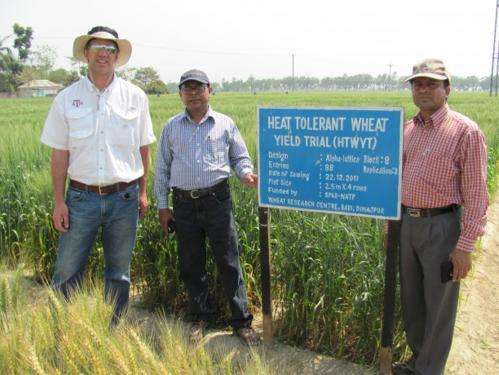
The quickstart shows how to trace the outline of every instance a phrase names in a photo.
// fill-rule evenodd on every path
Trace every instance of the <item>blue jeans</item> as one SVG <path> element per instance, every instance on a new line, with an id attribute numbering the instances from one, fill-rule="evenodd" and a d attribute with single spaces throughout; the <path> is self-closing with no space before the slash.
<path id="1" fill-rule="evenodd" d="M 189 300 L 189 313 L 194 320 L 209 320 L 213 312 L 207 307 L 208 291 L 208 280 L 206 268 L 206 237 L 208 238 L 223 285 L 225 296 L 229 302 L 232 316 L 231 321 L 232 328 L 250 327 L 253 318 L 247 309 L 247 297 L 239 260 L 239 249 L 229 187 L 225 186 L 208 196 L 199 199 L 183 198 L 173 192 L 173 200 L 174 215 L 176 223 L 176 236 L 178 245 L 180 276 L 186 287 Z"/>
<path id="2" fill-rule="evenodd" d="M 102 228 L 105 264 L 105 292 L 106 300 L 114 302 L 113 320 L 117 320 L 126 308 L 128 303 L 130 283 L 130 265 L 132 251 L 135 245 L 138 216 L 138 183 L 119 192 L 101 196 L 95 193 L 77 189 L 70 187 L 67 192 L 66 201 L 69 211 L 69 231 L 60 235 L 58 251 L 52 283 L 54 289 L 60 291 L 67 298 L 81 282 L 90 253 L 99 229 Z"/>

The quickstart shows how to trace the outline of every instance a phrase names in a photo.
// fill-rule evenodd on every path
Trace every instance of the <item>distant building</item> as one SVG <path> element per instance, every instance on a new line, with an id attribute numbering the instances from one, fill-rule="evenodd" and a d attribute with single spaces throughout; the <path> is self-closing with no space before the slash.
<path id="1" fill-rule="evenodd" d="M 18 97 L 36 97 L 53 96 L 57 94 L 63 87 L 63 86 L 52 82 L 48 80 L 32 80 L 18 87 Z"/>

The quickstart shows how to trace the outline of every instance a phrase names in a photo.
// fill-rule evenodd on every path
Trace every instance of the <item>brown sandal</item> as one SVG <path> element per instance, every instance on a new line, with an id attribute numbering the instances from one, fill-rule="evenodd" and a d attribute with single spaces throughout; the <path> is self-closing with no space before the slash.
<path id="1" fill-rule="evenodd" d="M 200 320 L 200 321 L 193 323 L 189 330 L 189 341 L 191 345 L 197 345 L 203 338 L 204 337 L 207 326 L 208 325 L 206 321 Z"/>
<path id="2" fill-rule="evenodd" d="M 234 329 L 234 335 L 235 335 L 241 338 L 245 344 L 246 344 L 250 347 L 254 347 L 259 345 L 260 343 L 260 338 L 259 336 L 253 328 L 249 327 L 240 327 L 242 328 Z"/>

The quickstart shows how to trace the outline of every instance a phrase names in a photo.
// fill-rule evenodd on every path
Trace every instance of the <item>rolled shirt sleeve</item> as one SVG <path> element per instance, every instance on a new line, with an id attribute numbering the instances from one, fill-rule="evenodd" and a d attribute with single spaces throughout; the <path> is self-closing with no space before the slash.
<path id="1" fill-rule="evenodd" d="M 56 97 L 53 102 L 45 122 L 41 137 L 41 142 L 46 145 L 52 148 L 62 150 L 69 150 L 69 143 L 68 139 L 69 135 L 69 128 L 63 113 L 64 113 L 63 108 L 59 99 L 61 97 Z"/>
<path id="2" fill-rule="evenodd" d="M 142 108 L 141 107 L 139 122 L 140 120 L 140 147 L 151 144 L 151 143 L 155 142 L 156 138 L 153 131 L 153 126 L 150 114 L 149 107 L 149 102 L 147 97 L 144 93 L 143 97 Z"/>

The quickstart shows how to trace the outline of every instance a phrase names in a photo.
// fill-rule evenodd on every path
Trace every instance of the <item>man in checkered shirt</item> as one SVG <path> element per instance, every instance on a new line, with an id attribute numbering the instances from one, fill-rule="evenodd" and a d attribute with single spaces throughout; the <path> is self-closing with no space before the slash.
<path id="1" fill-rule="evenodd" d="M 402 190 L 403 213 L 401 226 L 400 255 L 401 300 L 404 326 L 408 343 L 414 353 L 408 362 L 394 365 L 394 374 L 443 374 L 451 344 L 457 307 L 460 280 L 466 277 L 471 267 L 471 255 L 476 239 L 484 232 L 488 199 L 486 180 L 487 176 L 487 157 L 484 136 L 476 123 L 465 116 L 450 109 L 447 102 L 450 91 L 450 76 L 442 61 L 435 59 L 427 59 L 415 65 L 411 76 L 405 80 L 411 84 L 413 100 L 420 112 L 405 124 L 404 137 Z M 451 282 L 444 282 L 441 274 L 449 260 L 453 266 Z"/>

